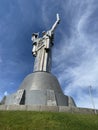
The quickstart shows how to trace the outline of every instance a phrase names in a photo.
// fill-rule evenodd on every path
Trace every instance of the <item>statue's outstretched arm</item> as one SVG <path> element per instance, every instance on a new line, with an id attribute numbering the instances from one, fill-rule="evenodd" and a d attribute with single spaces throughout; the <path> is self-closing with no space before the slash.
<path id="1" fill-rule="evenodd" d="M 56 21 L 52 27 L 51 30 L 51 32 L 55 32 L 54 31 L 59 23 L 60 22 L 60 18 L 58 13 L 56 16 L 57 17 Z"/>

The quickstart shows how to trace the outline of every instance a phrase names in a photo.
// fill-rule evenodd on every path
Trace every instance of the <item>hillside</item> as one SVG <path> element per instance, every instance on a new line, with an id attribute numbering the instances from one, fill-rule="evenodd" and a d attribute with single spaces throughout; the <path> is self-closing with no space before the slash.
<path id="1" fill-rule="evenodd" d="M 63 113 L 49 112 L 41 112 L 23 111 L 0 111 L 0 130 L 97 130 L 98 128 L 98 115 L 82 114 Z"/>

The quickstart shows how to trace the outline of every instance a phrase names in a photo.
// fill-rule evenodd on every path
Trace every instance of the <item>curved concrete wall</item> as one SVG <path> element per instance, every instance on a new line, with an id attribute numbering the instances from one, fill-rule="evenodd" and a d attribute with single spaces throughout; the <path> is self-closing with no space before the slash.
<path id="1" fill-rule="evenodd" d="M 27 76 L 22 83 L 23 84 L 21 84 L 19 89 L 32 90 L 45 90 L 49 89 L 54 90 L 54 92 L 62 93 L 62 91 L 58 81 L 57 78 L 50 73 L 44 72 L 34 72 L 36 73 L 32 73 Z"/>
<path id="2" fill-rule="evenodd" d="M 26 90 L 25 104 L 30 105 L 30 104 L 37 105 L 55 106 L 68 106 L 69 101 L 69 97 L 65 95 L 64 95 L 62 91 L 59 83 L 56 77 L 51 74 L 52 73 L 42 72 L 35 72 L 31 74 L 30 74 L 23 80 L 22 84 L 21 84 L 19 89 L 22 90 L 20 89 Z"/>
<path id="3" fill-rule="evenodd" d="M 75 104 L 72 98 L 67 96 L 63 94 L 62 90 L 58 81 L 57 78 L 50 73 L 44 72 L 35 72 L 30 74 L 23 80 L 23 81 L 16 93 L 10 95 L 6 97 L 5 102 L 6 105 L 25 105 L 23 104 L 28 105 L 35 105 L 52 106 L 75 106 Z"/>

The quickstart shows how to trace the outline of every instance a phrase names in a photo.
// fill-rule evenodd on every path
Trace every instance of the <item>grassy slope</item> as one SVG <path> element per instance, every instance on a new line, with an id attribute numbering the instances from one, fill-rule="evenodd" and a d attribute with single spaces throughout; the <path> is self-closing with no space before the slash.
<path id="1" fill-rule="evenodd" d="M 0 111 L 0 130 L 98 130 L 98 115 L 85 115 L 79 114 L 63 113 L 41 112 L 23 111 Z"/>

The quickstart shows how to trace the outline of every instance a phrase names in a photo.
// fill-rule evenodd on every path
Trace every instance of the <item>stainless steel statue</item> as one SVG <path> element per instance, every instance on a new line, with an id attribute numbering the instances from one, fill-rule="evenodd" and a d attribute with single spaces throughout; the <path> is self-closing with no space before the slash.
<path id="1" fill-rule="evenodd" d="M 34 71 L 34 73 L 31 73 L 27 75 L 21 84 L 17 92 L 14 93 L 3 98 L 1 102 L 1 103 L 3 106 L 3 107 L 1 106 L 1 109 L 12 110 L 39 110 L 48 111 L 52 110 L 52 111 L 56 110 L 57 111 L 61 111 L 65 109 L 65 108 L 61 106 L 68 106 L 68 110 L 69 109 L 73 107 L 76 107 L 75 103 L 72 97 L 65 95 L 64 95 L 60 85 L 56 77 L 50 72 L 51 68 L 51 49 L 52 51 L 54 32 L 55 30 L 60 21 L 59 15 L 57 13 L 57 17 L 56 21 L 50 30 L 47 30 L 49 31 L 41 33 L 44 35 L 41 37 L 40 38 L 38 33 L 34 33 L 32 36 L 33 46 L 32 53 L 35 58 Z M 19 105 L 23 105 L 22 107 Z M 48 73 L 49 72 L 51 73 Z M 55 107 L 52 107 L 53 106 Z M 58 106 L 60 107 L 57 107 Z"/>
<path id="2" fill-rule="evenodd" d="M 56 20 L 51 29 L 46 32 L 44 30 L 42 33 L 42 37 L 39 37 L 39 33 L 33 33 L 32 36 L 31 40 L 33 41 L 33 46 L 32 53 L 35 58 L 34 69 L 34 71 L 43 71 L 50 72 L 51 70 L 51 58 L 52 60 L 51 53 L 51 49 L 53 45 L 54 33 L 55 30 L 60 21 L 59 14 L 57 14 L 56 18 L 57 16 Z"/>

